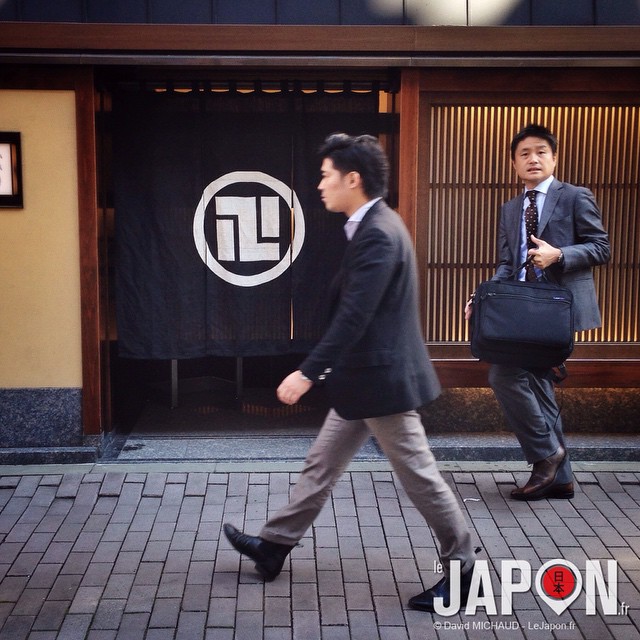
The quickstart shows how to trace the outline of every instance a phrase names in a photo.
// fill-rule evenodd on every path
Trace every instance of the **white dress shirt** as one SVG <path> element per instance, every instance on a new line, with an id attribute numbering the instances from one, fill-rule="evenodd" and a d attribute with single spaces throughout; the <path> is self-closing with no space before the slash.
<path id="1" fill-rule="evenodd" d="M 367 202 L 354 212 L 348 219 L 344 226 L 345 233 L 348 240 L 351 240 L 357 229 L 358 225 L 372 206 L 382 198 L 378 197 Z"/>

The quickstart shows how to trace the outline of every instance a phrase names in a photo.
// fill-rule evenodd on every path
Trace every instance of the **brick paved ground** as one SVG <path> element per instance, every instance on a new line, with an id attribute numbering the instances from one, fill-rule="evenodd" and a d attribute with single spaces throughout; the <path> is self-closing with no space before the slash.
<path id="1" fill-rule="evenodd" d="M 256 534 L 268 512 L 284 503 L 296 473 L 240 467 L 232 472 L 197 470 L 154 470 L 138 466 L 41 469 L 22 475 L 0 468 L 0 640 L 295 640 L 404 640 L 493 638 L 627 640 L 640 639 L 640 467 L 629 464 L 625 470 L 578 472 L 579 489 L 573 501 L 514 502 L 506 498 L 515 481 L 527 478 L 526 471 L 444 471 L 465 509 L 476 540 L 484 549 L 478 558 L 487 560 L 494 589 L 499 593 L 498 572 L 503 559 L 529 560 L 534 574 L 549 559 L 565 559 L 584 569 L 586 559 L 618 562 L 617 615 L 605 615 L 598 595 L 597 615 L 585 615 L 585 591 L 559 616 L 531 590 L 514 596 L 514 615 L 500 615 L 501 600 L 497 596 L 498 615 L 488 615 L 482 607 L 475 615 L 434 616 L 404 608 L 408 598 L 439 579 L 433 572 L 437 557 L 432 536 L 389 471 L 353 469 L 342 478 L 325 510 L 277 580 L 265 585 L 221 536 L 221 523 L 227 521 Z"/>

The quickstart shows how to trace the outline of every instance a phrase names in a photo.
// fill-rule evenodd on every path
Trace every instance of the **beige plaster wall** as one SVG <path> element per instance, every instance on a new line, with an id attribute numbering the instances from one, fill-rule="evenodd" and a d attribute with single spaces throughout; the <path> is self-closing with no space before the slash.
<path id="1" fill-rule="evenodd" d="M 75 100 L 73 91 L 0 91 L 0 130 L 21 132 L 24 193 L 24 209 L 0 209 L 0 388 L 82 387 L 81 364 L 80 289 Z"/>

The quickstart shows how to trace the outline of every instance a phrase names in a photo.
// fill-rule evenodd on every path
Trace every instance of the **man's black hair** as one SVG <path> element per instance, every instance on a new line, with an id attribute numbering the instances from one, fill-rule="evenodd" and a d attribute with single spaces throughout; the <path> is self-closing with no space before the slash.
<path id="1" fill-rule="evenodd" d="M 387 157 L 378 140 L 374 136 L 368 135 L 352 136 L 342 133 L 336 133 L 328 136 L 319 151 L 321 157 L 331 159 L 335 168 L 344 175 L 354 170 L 360 174 L 365 195 L 369 198 L 385 197 L 387 194 L 389 174 L 389 163 Z"/>
<path id="2" fill-rule="evenodd" d="M 528 137 L 535 137 L 543 139 L 548 143 L 554 155 L 557 153 L 558 142 L 556 136 L 547 128 L 541 125 L 535 124 L 530 124 L 526 126 L 515 135 L 511 143 L 511 159 L 514 160 L 517 146 L 522 140 Z"/>

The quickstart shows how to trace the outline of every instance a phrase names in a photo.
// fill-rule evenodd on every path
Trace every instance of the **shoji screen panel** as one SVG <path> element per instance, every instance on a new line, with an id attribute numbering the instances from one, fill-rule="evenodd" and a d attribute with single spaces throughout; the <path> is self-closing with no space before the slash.
<path id="1" fill-rule="evenodd" d="M 532 122 L 544 124 L 557 134 L 559 145 L 556 178 L 588 187 L 593 191 L 602 210 L 605 227 L 611 236 L 612 260 L 607 266 L 596 268 L 596 282 L 603 319 L 603 328 L 582 333 L 578 337 L 580 342 L 637 342 L 639 338 L 640 295 L 640 106 L 566 106 L 530 106 L 430 104 L 427 121 L 428 143 L 424 145 L 426 155 L 427 199 L 426 221 L 423 226 L 425 301 L 425 335 L 430 343 L 452 343 L 468 341 L 468 326 L 463 317 L 464 302 L 478 283 L 494 274 L 496 258 L 496 236 L 501 204 L 516 195 L 522 188 L 511 165 L 509 146 L 512 138 L 519 129 Z"/>

